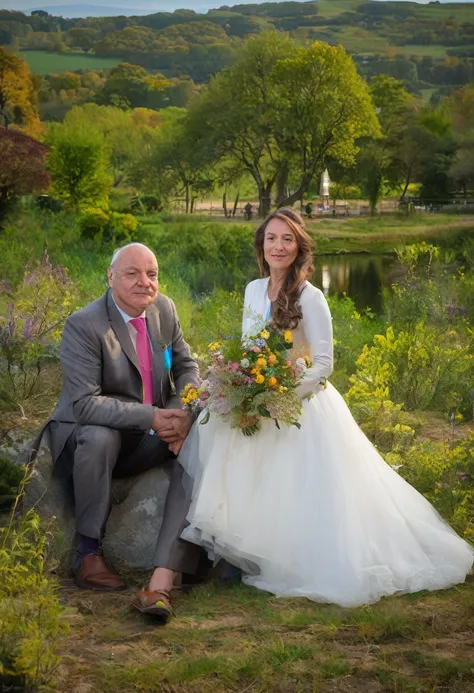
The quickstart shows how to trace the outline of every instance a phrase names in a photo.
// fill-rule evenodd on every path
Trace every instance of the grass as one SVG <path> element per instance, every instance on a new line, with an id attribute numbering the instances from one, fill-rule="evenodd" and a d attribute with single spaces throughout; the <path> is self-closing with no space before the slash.
<path id="1" fill-rule="evenodd" d="M 85 594 L 64 581 L 61 594 L 72 628 L 63 649 L 64 661 L 57 675 L 57 690 L 105 693 L 112 691 L 162 691 L 168 693 L 291 693 L 383 693 L 470 693 L 474 682 L 474 581 L 471 577 L 467 583 L 447 591 L 387 598 L 373 606 L 350 609 L 314 603 L 304 599 L 281 599 L 239 584 L 229 587 L 208 583 L 187 594 L 178 590 L 174 599 L 176 616 L 167 627 L 161 627 L 130 610 L 129 604 L 134 589 L 118 594 Z"/>
<path id="2" fill-rule="evenodd" d="M 44 75 L 69 71 L 85 70 L 106 69 L 112 68 L 120 63 L 122 59 L 116 58 L 104 58 L 93 55 L 78 53 L 53 53 L 42 51 L 27 50 L 22 52 L 22 56 L 27 62 L 32 72 L 37 74 Z"/>

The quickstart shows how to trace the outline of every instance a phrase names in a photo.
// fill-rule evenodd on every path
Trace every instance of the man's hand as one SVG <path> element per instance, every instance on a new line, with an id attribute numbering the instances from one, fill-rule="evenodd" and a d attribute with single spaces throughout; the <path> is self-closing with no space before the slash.
<path id="1" fill-rule="evenodd" d="M 168 445 L 170 451 L 177 456 L 178 456 L 184 442 L 184 439 L 181 439 L 177 441 Z"/>
<path id="2" fill-rule="evenodd" d="M 174 443 L 181 439 L 183 439 L 189 430 L 190 423 L 188 427 L 189 412 L 179 409 L 162 409 L 156 408 L 152 420 L 152 428 L 158 435 L 161 439 L 168 443 Z M 186 434 L 183 436 L 182 430 L 186 430 Z"/>

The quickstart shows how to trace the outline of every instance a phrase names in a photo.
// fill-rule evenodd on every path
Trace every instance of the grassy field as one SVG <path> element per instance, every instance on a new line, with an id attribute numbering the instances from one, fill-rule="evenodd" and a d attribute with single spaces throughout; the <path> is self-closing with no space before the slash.
<path id="1" fill-rule="evenodd" d="M 105 58 L 79 53 L 65 53 L 63 54 L 29 50 L 22 52 L 21 55 L 27 62 L 32 72 L 37 74 L 44 75 L 69 71 L 85 70 L 106 69 L 112 68 L 122 61 L 117 58 Z"/>
<path id="2" fill-rule="evenodd" d="M 62 583 L 61 598 L 67 606 L 66 617 L 72 625 L 67 641 L 63 645 L 64 659 L 57 676 L 57 691 L 73 693 L 144 692 L 189 693 L 472 693 L 474 682 L 474 580 L 471 576 L 466 584 L 447 591 L 382 599 L 377 605 L 351 609 L 313 603 L 305 599 L 278 599 L 269 594 L 238 584 L 230 587 L 208 583 L 186 594 L 178 590 L 174 599 L 176 616 L 167 627 L 162 627 L 131 610 L 130 603 L 137 581 L 125 593 L 103 594 L 81 592 L 68 582 Z"/>

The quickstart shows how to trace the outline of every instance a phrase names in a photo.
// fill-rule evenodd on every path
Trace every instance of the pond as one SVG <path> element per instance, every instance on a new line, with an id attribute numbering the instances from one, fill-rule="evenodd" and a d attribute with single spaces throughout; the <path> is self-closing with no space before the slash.
<path id="1" fill-rule="evenodd" d="M 332 295 L 341 295 L 345 292 L 353 300 L 357 308 L 361 310 L 369 306 L 375 313 L 379 314 L 383 311 L 382 288 L 391 286 L 401 276 L 401 269 L 397 256 L 393 254 L 346 253 L 330 255 L 321 255 L 316 258 L 315 269 L 312 280 L 314 284 L 322 289 L 325 294 Z"/>

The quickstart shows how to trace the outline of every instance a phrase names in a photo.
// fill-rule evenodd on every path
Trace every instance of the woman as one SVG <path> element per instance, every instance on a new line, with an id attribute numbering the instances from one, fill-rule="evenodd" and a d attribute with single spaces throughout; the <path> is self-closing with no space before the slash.
<path id="1" fill-rule="evenodd" d="M 284 425 L 277 431 L 273 421 L 263 420 L 261 431 L 248 438 L 213 415 L 205 426 L 195 425 L 179 459 L 194 481 L 193 500 L 188 518 L 190 524 L 181 537 L 204 546 L 213 554 L 243 568 L 245 583 L 281 596 L 305 596 L 313 600 L 351 606 L 375 602 L 385 595 L 445 588 L 464 581 L 473 564 L 474 549 L 458 536 L 419 493 L 390 468 L 358 427 L 342 397 L 331 385 L 321 386 L 332 370 L 332 328 L 329 308 L 322 292 L 307 281 L 312 271 L 312 242 L 299 215 L 287 208 L 270 214 L 256 232 L 255 246 L 262 279 L 251 282 L 246 288 L 243 327 L 244 336 L 255 333 L 255 316 L 271 318 L 277 327 L 292 330 L 295 344 L 308 355 L 313 365 L 306 370 L 298 390 L 304 404 L 301 429 Z"/>

